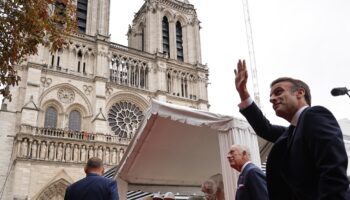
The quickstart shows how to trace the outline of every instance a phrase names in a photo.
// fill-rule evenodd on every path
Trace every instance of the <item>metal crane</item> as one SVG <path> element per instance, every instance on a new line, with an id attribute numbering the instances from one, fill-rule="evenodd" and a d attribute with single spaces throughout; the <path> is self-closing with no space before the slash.
<path id="1" fill-rule="evenodd" d="M 248 48 L 249 58 L 251 69 L 252 80 L 253 84 L 254 98 L 256 104 L 261 108 L 259 90 L 258 83 L 258 79 L 257 74 L 255 57 L 254 46 L 252 34 L 252 30 L 251 26 L 249 9 L 248 0 L 242 0 L 245 23 L 246 32 Z"/>
<path id="2" fill-rule="evenodd" d="M 245 24 L 247 40 L 249 56 L 249 58 L 251 69 L 252 78 L 254 94 L 254 100 L 258 107 L 262 108 L 261 104 L 260 103 L 260 96 L 259 92 L 258 81 L 256 65 L 255 56 L 254 45 L 253 41 L 251 24 L 250 17 L 249 9 L 248 0 L 242 0 L 243 6 Z M 267 141 L 260 137 L 258 137 L 258 143 L 260 151 L 260 156 L 262 163 L 262 167 L 265 171 L 266 160 L 267 156 L 269 153 L 272 147 L 272 143 Z"/>

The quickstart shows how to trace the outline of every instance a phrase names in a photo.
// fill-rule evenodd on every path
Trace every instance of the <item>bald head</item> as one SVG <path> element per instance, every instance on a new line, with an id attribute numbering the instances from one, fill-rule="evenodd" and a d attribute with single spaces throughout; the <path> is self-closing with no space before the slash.
<path id="1" fill-rule="evenodd" d="M 239 144 L 235 144 L 231 146 L 230 150 L 227 155 L 227 158 L 231 167 L 235 169 L 240 172 L 242 168 L 245 163 L 251 160 L 250 153 L 250 151 L 248 147 L 244 145 Z"/>

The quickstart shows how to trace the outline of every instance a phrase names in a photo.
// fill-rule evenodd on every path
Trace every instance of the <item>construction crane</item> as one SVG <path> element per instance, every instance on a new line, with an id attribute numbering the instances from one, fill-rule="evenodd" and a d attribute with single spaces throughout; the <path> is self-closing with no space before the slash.
<path id="1" fill-rule="evenodd" d="M 262 108 L 261 104 L 260 103 L 260 97 L 258 84 L 258 80 L 256 66 L 255 55 L 253 39 L 252 32 L 249 9 L 248 0 L 242 0 L 243 6 L 245 24 L 247 41 L 248 46 L 249 58 L 250 63 L 253 86 L 254 94 L 254 100 L 258 107 Z M 272 147 L 272 143 L 267 141 L 260 137 L 258 137 L 258 143 L 260 152 L 260 156 L 262 163 L 262 168 L 265 169 L 267 156 L 269 153 Z"/>
<path id="2" fill-rule="evenodd" d="M 249 9 L 248 0 L 242 0 L 243 6 L 244 18 L 245 22 L 246 34 L 248 47 L 249 59 L 250 62 L 252 80 L 253 84 L 254 98 L 255 103 L 261 108 L 259 90 L 258 83 L 258 79 L 257 74 L 255 57 L 254 46 L 252 32 L 250 17 Z"/>

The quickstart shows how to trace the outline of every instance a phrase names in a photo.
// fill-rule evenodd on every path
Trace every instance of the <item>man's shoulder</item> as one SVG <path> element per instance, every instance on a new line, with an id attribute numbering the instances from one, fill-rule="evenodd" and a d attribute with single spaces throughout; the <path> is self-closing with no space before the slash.
<path id="1" fill-rule="evenodd" d="M 265 175 L 263 171 L 262 172 L 261 168 L 252 163 L 249 163 L 247 166 L 247 172 L 246 170 L 247 175 L 252 174 L 253 174 L 257 173 Z"/>
<path id="2" fill-rule="evenodd" d="M 306 109 L 305 110 L 302 114 L 302 118 L 312 119 L 314 118 L 318 118 L 316 119 L 322 118 L 335 119 L 335 118 L 332 112 L 325 107 L 323 106 L 318 105 L 316 106 L 312 106 Z"/>
<path id="3" fill-rule="evenodd" d="M 323 106 L 319 105 L 314 105 L 316 106 L 311 106 L 304 110 L 306 111 L 303 113 L 309 113 L 320 112 L 324 112 L 332 114 L 330 110 Z"/>
<path id="4" fill-rule="evenodd" d="M 105 176 L 87 176 L 86 179 L 94 179 L 98 181 L 110 182 L 115 181 L 113 179 L 104 177 Z"/>

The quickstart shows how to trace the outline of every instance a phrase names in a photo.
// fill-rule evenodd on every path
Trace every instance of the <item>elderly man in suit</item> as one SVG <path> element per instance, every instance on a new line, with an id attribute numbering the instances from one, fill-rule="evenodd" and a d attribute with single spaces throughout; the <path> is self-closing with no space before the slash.
<path id="1" fill-rule="evenodd" d="M 227 158 L 231 167 L 240 172 L 240 174 L 237 183 L 236 200 L 269 200 L 268 196 L 266 182 L 266 177 L 263 171 L 258 167 L 251 162 L 250 153 L 249 149 L 246 145 L 235 144 L 231 146 L 230 150 L 227 155 Z"/>
<path id="2" fill-rule="evenodd" d="M 349 192 L 349 183 L 346 174 L 348 160 L 342 136 L 341 130 L 335 118 L 331 112 L 322 106 L 315 106 L 311 107 L 311 97 L 310 90 L 307 84 L 300 80 L 287 77 L 279 78 L 275 80 L 271 83 L 270 100 L 275 111 L 276 115 L 286 120 L 290 123 L 289 127 L 280 126 L 271 124 L 265 117 L 261 111 L 251 98 L 246 86 L 248 76 L 245 61 L 239 60 L 235 74 L 235 85 L 241 100 L 239 105 L 240 111 L 245 117 L 258 135 L 274 144 L 268 157 L 267 164 L 267 183 L 269 195 L 271 200 L 340 200 L 350 199 Z"/>
<path id="3" fill-rule="evenodd" d="M 116 181 L 102 176 L 104 171 L 103 163 L 101 159 L 96 157 L 91 157 L 88 161 L 84 169 L 86 174 L 86 177 L 74 183 L 67 188 L 64 199 L 67 200 L 119 200 Z"/>

